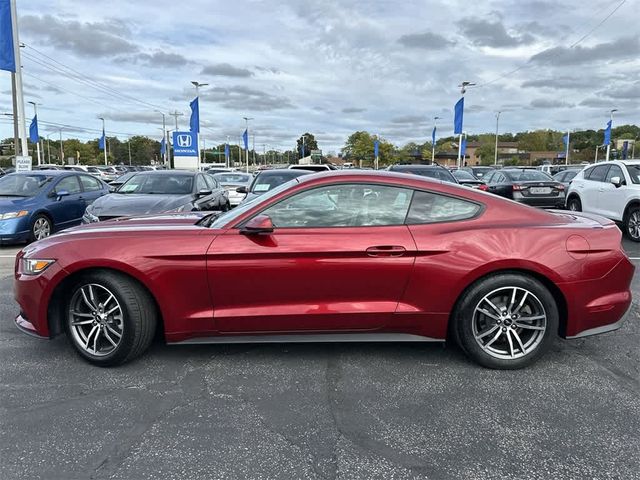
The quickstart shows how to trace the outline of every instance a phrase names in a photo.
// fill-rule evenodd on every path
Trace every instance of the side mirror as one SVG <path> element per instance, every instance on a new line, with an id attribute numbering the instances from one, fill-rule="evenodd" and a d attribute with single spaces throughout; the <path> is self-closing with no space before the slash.
<path id="1" fill-rule="evenodd" d="M 617 188 L 618 188 L 623 184 L 621 178 L 617 176 L 610 178 L 610 183 L 611 183 Z"/>
<path id="2" fill-rule="evenodd" d="M 54 192 L 55 196 L 60 200 L 62 198 L 70 195 L 70 193 L 66 190 L 61 190 Z"/>
<path id="3" fill-rule="evenodd" d="M 117 191 L 118 187 L 119 186 L 109 186 L 109 193 L 113 193 Z"/>
<path id="4" fill-rule="evenodd" d="M 246 186 L 243 186 L 236 188 L 236 192 L 239 193 L 244 194 L 248 194 L 248 190 Z"/>
<path id="5" fill-rule="evenodd" d="M 199 191 L 198 191 L 196 195 L 198 198 L 211 195 L 212 194 L 212 190 L 207 189 L 203 189 Z"/>
<path id="6" fill-rule="evenodd" d="M 251 219 L 241 228 L 240 233 L 245 235 L 266 234 L 270 234 L 274 232 L 274 227 L 271 218 L 267 215 L 261 214 Z"/>

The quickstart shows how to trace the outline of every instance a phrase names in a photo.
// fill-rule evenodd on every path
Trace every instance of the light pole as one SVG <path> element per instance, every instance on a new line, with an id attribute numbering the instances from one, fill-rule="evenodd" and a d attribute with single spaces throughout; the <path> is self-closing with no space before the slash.
<path id="1" fill-rule="evenodd" d="M 62 132 L 62 128 L 60 128 L 59 131 L 60 152 L 60 155 L 61 165 L 64 165 L 64 152 L 63 147 Z"/>
<path id="2" fill-rule="evenodd" d="M 462 134 L 462 130 L 459 135 L 458 150 L 457 165 L 459 169 L 461 166 L 461 153 L 463 133 Z M 463 99 L 467 88 L 468 87 L 475 86 L 476 84 L 471 82 L 465 81 L 463 81 L 459 86 L 461 89 L 461 94 Z"/>
<path id="3" fill-rule="evenodd" d="M 610 112 L 610 124 L 611 124 L 609 141 L 607 144 L 606 157 L 606 161 L 609 161 L 610 155 L 611 136 L 611 132 L 613 123 L 613 113 L 619 111 L 616 109 L 612 109 Z"/>
<path id="4" fill-rule="evenodd" d="M 51 160 L 50 143 L 50 139 L 49 137 L 55 132 L 52 132 L 46 135 L 47 143 L 47 163 L 50 164 L 51 164 Z"/>
<path id="5" fill-rule="evenodd" d="M 251 117 L 243 117 L 244 121 L 245 120 L 247 140 L 245 147 L 246 167 L 246 171 L 248 174 L 249 168 L 249 156 L 248 141 L 249 137 L 248 122 L 254 119 Z"/>
<path id="6" fill-rule="evenodd" d="M 179 131 L 178 124 L 178 117 L 184 115 L 183 113 L 177 111 L 177 110 L 175 111 L 169 114 L 169 115 L 174 117 L 175 121 L 175 130 L 176 132 Z"/>
<path id="7" fill-rule="evenodd" d="M 434 117 L 433 118 L 434 122 L 434 126 L 432 138 L 432 164 L 436 163 L 435 162 L 435 147 L 436 143 L 435 138 L 437 122 L 438 119 L 441 119 L 441 117 L 436 116 Z"/>
<path id="8" fill-rule="evenodd" d="M 107 157 L 106 132 L 105 127 L 105 119 L 102 117 L 98 117 L 102 122 L 102 131 L 104 140 L 103 144 L 104 156 L 104 162 L 105 166 L 108 164 Z"/>
<path id="9" fill-rule="evenodd" d="M 36 142 L 37 150 L 37 158 L 38 166 L 42 164 L 41 158 L 40 145 L 40 139 L 38 138 Z M 28 103 L 32 105 L 33 105 L 34 111 L 34 115 L 36 122 L 36 126 L 37 124 L 37 103 L 33 101 L 29 101 Z"/>
<path id="10" fill-rule="evenodd" d="M 498 142 L 499 124 L 499 120 L 501 112 L 502 111 L 497 111 L 496 116 L 496 127 L 495 142 L 494 163 L 497 167 L 498 153 Z"/>
<path id="11" fill-rule="evenodd" d="M 302 140 L 302 148 L 301 159 L 304 158 L 305 152 L 305 141 L 307 136 L 306 134 L 301 136 Z"/>

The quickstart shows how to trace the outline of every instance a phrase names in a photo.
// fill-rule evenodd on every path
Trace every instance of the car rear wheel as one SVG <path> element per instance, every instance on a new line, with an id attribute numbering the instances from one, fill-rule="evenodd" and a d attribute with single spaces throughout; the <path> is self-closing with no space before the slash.
<path id="1" fill-rule="evenodd" d="M 515 369 L 524 367 L 534 362 L 548 349 L 557 330 L 559 318 L 557 306 L 553 297 L 546 287 L 537 280 L 526 275 L 514 273 L 506 273 L 488 277 L 476 283 L 466 292 L 461 300 L 454 316 L 455 337 L 466 354 L 482 366 L 498 369 Z"/>
<path id="2" fill-rule="evenodd" d="M 78 353 L 89 362 L 99 366 L 114 366 L 127 362 L 140 355 L 148 348 L 153 338 L 157 322 L 155 304 L 149 294 L 138 284 L 130 278 L 115 272 L 97 271 L 82 276 L 69 290 L 67 306 L 67 329 L 71 342 Z"/>
<path id="3" fill-rule="evenodd" d="M 30 241 L 35 241 L 40 240 L 49 236 L 53 233 L 53 228 L 51 220 L 47 216 L 43 214 L 38 214 L 35 218 L 32 224 L 30 236 Z"/>
<path id="4" fill-rule="evenodd" d="M 581 202 L 579 198 L 575 196 L 573 196 L 568 200 L 567 204 L 567 208 L 571 211 L 575 211 L 579 212 L 582 211 Z"/>
<path id="5" fill-rule="evenodd" d="M 625 216 L 624 222 L 624 229 L 625 233 L 629 239 L 635 242 L 640 242 L 640 207 L 634 206 L 629 208 Z"/>

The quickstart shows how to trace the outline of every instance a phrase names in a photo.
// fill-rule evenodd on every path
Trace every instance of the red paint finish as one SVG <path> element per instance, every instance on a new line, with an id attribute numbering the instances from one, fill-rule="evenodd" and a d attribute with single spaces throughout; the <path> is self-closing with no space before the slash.
<path id="1" fill-rule="evenodd" d="M 445 339 L 451 311 L 465 289 L 480 278 L 499 271 L 525 271 L 549 284 L 566 306 L 566 334 L 571 337 L 585 330 L 617 322 L 632 302 L 629 288 L 634 268 L 620 247 L 620 232 L 612 222 L 593 215 L 540 211 L 476 190 L 401 174 L 348 172 L 302 176 L 298 184 L 266 200 L 258 201 L 217 230 L 194 225 L 203 214 L 166 215 L 95 224 L 73 229 L 27 247 L 17 257 L 56 259 L 56 263 L 39 276 L 26 276 L 16 270 L 15 295 L 22 311 L 21 326 L 31 325 L 37 335 L 50 336 L 47 313 L 53 291 L 65 278 L 91 268 L 108 268 L 132 276 L 146 286 L 158 304 L 167 340 L 174 342 L 201 336 L 287 332 L 355 332 L 372 331 L 416 334 Z M 382 183 L 466 198 L 482 205 L 481 213 L 475 219 L 434 224 L 361 227 L 275 229 L 272 233 L 244 235 L 239 227 L 272 204 L 296 192 L 333 183 Z"/>

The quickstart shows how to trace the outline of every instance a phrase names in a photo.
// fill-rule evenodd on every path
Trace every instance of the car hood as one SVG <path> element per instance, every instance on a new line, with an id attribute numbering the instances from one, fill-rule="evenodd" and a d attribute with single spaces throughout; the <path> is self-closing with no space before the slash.
<path id="1" fill-rule="evenodd" d="M 111 217 L 143 215 L 166 212 L 188 204 L 192 199 L 191 195 L 167 195 L 145 194 L 129 194 L 111 193 L 98 199 L 89 207 L 89 211 L 94 215 Z"/>
<path id="2" fill-rule="evenodd" d="M 14 211 L 17 209 L 19 209 L 32 201 L 34 197 L 26 197 L 4 196 L 0 196 L 0 213 L 4 213 Z"/>

